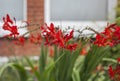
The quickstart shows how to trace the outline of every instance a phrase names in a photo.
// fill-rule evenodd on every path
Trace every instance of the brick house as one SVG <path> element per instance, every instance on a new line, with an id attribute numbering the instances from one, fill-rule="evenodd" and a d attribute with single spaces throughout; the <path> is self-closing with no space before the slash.
<path id="1" fill-rule="evenodd" d="M 110 16 L 110 19 L 113 19 L 115 15 L 114 11 L 113 11 L 114 5 L 116 6 L 116 4 L 117 0 L 91 0 L 95 2 L 90 2 L 89 0 L 88 4 L 85 2 L 84 1 L 80 4 L 78 3 L 83 0 L 76 0 L 78 1 L 74 2 L 71 0 L 71 2 L 68 0 L 69 1 L 71 5 L 69 6 L 67 2 L 64 2 L 64 0 L 16 0 L 17 5 L 23 5 L 20 7 L 16 8 L 16 13 L 25 13 L 21 16 L 20 17 L 20 19 L 26 19 L 27 21 L 31 23 L 43 25 L 44 23 L 44 21 L 48 23 L 51 22 L 58 21 L 60 22 L 55 22 L 56 25 L 58 25 L 62 23 L 62 25 L 65 24 L 69 25 L 70 24 L 72 25 L 77 24 L 78 24 L 78 26 L 86 24 L 86 21 L 84 24 L 80 22 L 76 23 L 77 22 L 61 22 L 65 20 L 65 21 L 70 20 L 74 21 L 78 21 L 82 19 L 82 21 L 94 20 L 98 20 L 107 21 L 107 17 L 108 13 L 109 13 L 113 12 L 112 14 L 112 16 Z M 38 55 L 40 51 L 39 46 L 31 44 L 27 42 L 26 43 L 24 46 L 18 46 L 14 44 L 11 43 L 11 40 L 5 40 L 1 38 L 0 41 L 0 56 L 11 55 Z M 2 8 L 0 7 L 0 11 L 6 10 L 8 9 L 4 9 L 4 6 L 5 2 L 3 4 L 3 10 L 1 10 Z M 92 14 L 89 8 L 92 8 L 92 11 L 95 12 L 94 14 Z M 29 27 L 28 30 L 30 30 L 34 28 L 35 27 Z M 0 5 L 2 5 L 3 0 L 0 0 Z M 49 11 L 49 7 L 51 7 L 51 14 Z M 0 17 L 2 17 L 1 14 L 6 14 L 0 12 Z M 87 9 L 85 13 L 83 13 L 85 8 L 86 9 Z M 82 5 L 83 8 L 82 9 L 79 5 Z M 11 14 L 13 14 L 12 10 L 10 10 Z M 93 24 L 89 24 L 89 26 L 93 26 Z M 96 7 L 97 5 L 99 9 L 96 9 Z M 15 16 L 19 15 L 19 14 L 14 14 Z M 5 1 L 8 3 L 8 0 L 4 0 Z M 23 8 L 23 12 L 21 7 L 24 6 Z M 87 15 L 89 12 L 90 14 L 87 17 Z M 53 12 L 58 12 L 59 10 L 59 13 L 55 13 Z M 21 11 L 21 12 L 18 10 L 19 8 Z M 9 3 L 11 2 L 12 4 L 11 0 L 9 2 Z M 25 15 L 24 18 L 23 17 L 23 15 Z M 60 5 L 61 3 L 62 5 L 62 6 Z M 13 6 L 11 7 L 15 7 L 15 6 Z M 77 10 L 76 10 L 77 8 L 79 9 Z M 70 10 L 74 9 L 73 10 L 73 11 Z M 99 24 L 99 23 L 100 22 L 96 23 Z M 74 23 L 75 24 L 73 24 L 70 23 Z M 8 5 L 7 3 L 6 6 Z M 75 6 L 77 7 L 73 7 L 74 6 Z M 97 16 L 95 15 L 96 14 L 97 14 Z M 104 24 L 106 23 L 105 21 Z M 87 4 L 87 6 L 85 5 Z M 107 3 L 107 7 L 106 5 Z M 102 8 L 101 6 L 102 4 Z M 20 2 L 17 2 L 18 1 Z M 100 2 L 97 2 L 98 1 Z M 86 4 L 83 4 L 84 3 Z M 50 4 L 52 5 L 49 5 Z M 94 5 L 96 6 L 93 6 Z M 89 7 L 90 6 L 92 7 Z M 76 14 L 77 13 L 79 14 Z M 99 17 L 98 15 L 99 14 Z M 87 23 L 88 25 L 88 22 Z M 79 8 L 78 7 L 79 6 Z"/>

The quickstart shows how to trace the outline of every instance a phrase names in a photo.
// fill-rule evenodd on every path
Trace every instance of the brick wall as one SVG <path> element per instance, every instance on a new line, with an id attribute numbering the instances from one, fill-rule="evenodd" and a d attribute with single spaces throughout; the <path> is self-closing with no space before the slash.
<path id="1" fill-rule="evenodd" d="M 39 46 L 31 44 L 27 42 L 26 43 L 24 46 L 18 46 L 12 43 L 11 42 L 13 41 L 9 40 L 0 39 L 0 56 L 4 56 L 15 55 L 38 55 L 40 51 L 40 50 Z M 44 21 L 44 0 L 27 0 L 27 19 L 29 23 L 38 24 L 43 25 Z M 28 30 L 31 30 L 35 28 L 34 26 L 32 27 L 28 27 Z"/>
<path id="2" fill-rule="evenodd" d="M 32 23 L 36 23 L 43 24 L 44 18 L 44 0 L 27 0 L 27 10 L 28 14 L 27 12 L 28 16 L 27 14 L 28 20 L 28 21 Z"/>

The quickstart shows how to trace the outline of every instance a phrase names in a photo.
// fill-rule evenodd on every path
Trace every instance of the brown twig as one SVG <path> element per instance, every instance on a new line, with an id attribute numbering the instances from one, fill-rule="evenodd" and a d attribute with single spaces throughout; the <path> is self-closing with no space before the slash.
<path id="1" fill-rule="evenodd" d="M 84 29 L 89 30 L 90 30 L 97 34 L 99 34 L 99 32 L 90 27 L 87 27 Z"/>

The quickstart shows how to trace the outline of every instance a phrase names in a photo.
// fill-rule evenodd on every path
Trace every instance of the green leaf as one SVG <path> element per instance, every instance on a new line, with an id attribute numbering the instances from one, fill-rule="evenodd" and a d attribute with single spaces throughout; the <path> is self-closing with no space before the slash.
<path id="1" fill-rule="evenodd" d="M 49 65 L 48 64 L 48 68 L 47 66 L 46 68 L 42 74 L 41 77 L 41 81 L 55 81 L 55 77 L 50 75 L 52 75 L 53 68 L 54 69 L 55 68 L 55 64 L 54 61 L 51 61 Z"/>
<path id="2" fill-rule="evenodd" d="M 22 66 L 18 64 L 13 64 L 13 65 L 17 70 L 19 73 L 21 81 L 27 81 L 27 79 L 28 77 L 25 69 L 24 66 Z"/>
<path id="3" fill-rule="evenodd" d="M 25 57 L 26 60 L 29 65 L 32 69 L 35 76 L 38 80 L 39 81 L 40 81 L 40 73 L 39 72 L 35 70 L 34 66 L 28 57 Z"/>
<path id="4" fill-rule="evenodd" d="M 6 76 L 6 79 L 8 77 L 10 78 L 11 77 L 11 80 L 10 81 L 12 80 L 14 81 L 13 79 L 16 79 L 16 81 L 27 81 L 28 78 L 27 76 L 26 70 L 24 69 L 24 66 L 21 66 L 22 65 L 16 64 L 16 63 L 8 63 L 4 65 L 0 70 L 0 80 L 3 76 Z M 14 73 L 14 75 L 11 75 L 11 73 Z M 12 78 L 12 77 L 16 77 L 16 78 Z M 5 74 L 7 72 L 7 74 Z M 8 70 L 9 70 L 9 71 Z M 7 71 L 8 71 L 8 72 Z"/>
<path id="5" fill-rule="evenodd" d="M 41 75 L 44 71 L 46 66 L 47 56 L 47 46 L 45 49 L 44 44 L 42 44 L 41 47 L 41 53 L 39 59 L 39 67 L 40 73 Z"/>
<path id="6" fill-rule="evenodd" d="M 90 50 L 85 58 L 84 64 L 81 71 L 80 72 L 81 81 L 84 81 L 82 80 L 86 81 L 90 78 L 93 71 L 94 71 L 98 64 L 100 64 L 101 61 L 102 63 L 103 58 L 107 57 L 108 55 L 108 51 L 110 50 L 109 47 L 98 47 L 94 45 L 93 45 L 91 49 L 93 50 Z"/>

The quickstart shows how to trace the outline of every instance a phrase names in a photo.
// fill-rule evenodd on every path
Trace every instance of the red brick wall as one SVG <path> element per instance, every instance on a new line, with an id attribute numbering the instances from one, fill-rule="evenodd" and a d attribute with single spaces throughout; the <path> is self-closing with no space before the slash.
<path id="1" fill-rule="evenodd" d="M 18 46 L 10 42 L 13 42 L 9 40 L 0 39 L 0 56 L 4 56 L 8 55 L 6 56 L 13 55 L 38 55 L 40 51 L 40 50 L 39 46 L 34 45 L 27 42 L 26 43 L 24 46 Z M 27 0 L 27 19 L 29 23 L 38 24 L 42 25 L 44 22 L 44 0 Z M 34 25 L 33 27 L 28 27 L 28 30 L 30 30 L 34 29 Z"/>
<path id="2" fill-rule="evenodd" d="M 29 42 L 25 42 L 25 45 L 23 46 L 18 45 L 14 44 L 14 40 L 12 40 L 0 39 L 0 56 L 12 56 L 17 55 L 15 56 L 19 56 L 23 55 L 21 56 L 26 55 L 39 55 L 40 51 L 40 50 L 39 46 L 34 44 L 30 44 Z"/>
<path id="3" fill-rule="evenodd" d="M 28 14 L 27 12 L 28 16 L 27 14 L 28 20 L 28 21 L 32 23 L 36 23 L 43 24 L 44 20 L 44 0 L 27 0 L 27 10 Z"/>

